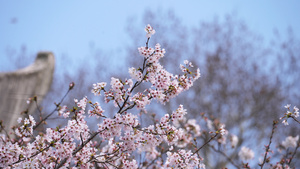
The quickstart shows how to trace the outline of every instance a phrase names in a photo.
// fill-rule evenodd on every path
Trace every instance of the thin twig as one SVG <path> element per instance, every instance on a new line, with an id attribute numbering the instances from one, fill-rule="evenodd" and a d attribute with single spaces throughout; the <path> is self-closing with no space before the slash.
<path id="1" fill-rule="evenodd" d="M 44 118 L 38 123 L 37 124 L 33 129 L 35 130 L 41 123 L 42 125 L 42 122 L 46 121 L 50 116 L 54 114 L 54 112 L 58 110 L 59 107 L 62 103 L 70 91 L 71 89 L 70 87 L 68 90 L 61 100 L 58 104 L 55 104 L 56 106 L 54 110 Z"/>
<path id="2" fill-rule="evenodd" d="M 217 150 L 214 146 L 210 146 L 215 152 L 219 153 L 225 157 L 229 162 L 237 168 L 239 169 L 240 167 L 236 164 L 234 163 L 232 159 L 227 156 L 223 151 Z"/>
<path id="3" fill-rule="evenodd" d="M 271 145 L 274 132 L 275 132 L 276 126 L 278 123 L 278 121 L 274 120 L 273 123 L 272 131 L 269 141 L 269 143 L 266 147 L 266 149 L 263 162 L 261 163 L 263 164 L 258 164 L 262 167 L 260 168 L 263 169 L 263 167 L 267 160 L 267 155 L 270 149 L 270 145 Z"/>
<path id="4" fill-rule="evenodd" d="M 191 156 L 195 154 L 199 151 L 205 146 L 212 140 L 216 137 L 217 137 L 219 133 L 217 133 L 212 137 L 199 148 L 194 152 Z"/>
<path id="5" fill-rule="evenodd" d="M 297 151 L 297 150 L 300 146 L 300 139 L 297 144 L 297 146 L 294 151 L 291 158 L 290 159 L 288 163 L 289 166 L 290 164 L 292 161 L 292 160 L 294 157 Z"/>
<path id="6" fill-rule="evenodd" d="M 37 108 L 37 109 L 40 114 L 40 118 L 42 114 L 40 106 L 38 104 L 37 100 L 37 96 L 34 96 L 34 99 L 33 99 Z"/>
<path id="7" fill-rule="evenodd" d="M 299 122 L 294 116 L 291 116 L 296 122 L 300 124 L 300 120 Z"/>

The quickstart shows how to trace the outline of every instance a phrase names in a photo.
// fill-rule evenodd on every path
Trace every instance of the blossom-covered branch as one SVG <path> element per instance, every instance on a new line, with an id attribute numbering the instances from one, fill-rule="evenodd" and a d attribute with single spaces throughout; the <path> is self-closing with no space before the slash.
<path id="1" fill-rule="evenodd" d="M 147 38 L 145 46 L 137 48 L 143 60 L 141 67 L 130 67 L 128 71 L 130 78 L 122 79 L 111 77 L 110 83 L 100 82 L 93 84 L 92 92 L 95 96 L 104 97 L 104 104 L 112 103 L 116 110 L 115 112 L 108 112 L 101 107 L 101 103 L 92 101 L 86 96 L 81 99 L 74 99 L 74 106 L 70 109 L 66 106 L 61 105 L 70 90 L 74 87 L 74 83 L 70 83 L 68 92 L 56 106 L 55 110 L 38 122 L 30 115 L 24 119 L 18 118 L 19 125 L 14 130 L 16 138 L 12 139 L 3 134 L 0 135 L 0 168 L 109 168 L 126 168 L 130 169 L 143 168 L 205 168 L 205 159 L 200 156 L 204 147 L 211 148 L 222 155 L 236 168 L 250 168 L 248 161 L 253 159 L 255 155 L 254 151 L 243 145 L 237 155 L 242 162 L 240 167 L 237 162 L 219 149 L 228 145 L 235 153 L 239 138 L 225 129 L 225 125 L 218 120 L 202 116 L 207 125 L 207 130 L 201 129 L 199 119 L 187 119 L 188 112 L 183 105 L 178 105 L 177 109 L 172 112 L 158 113 L 161 117 L 152 116 L 153 120 L 151 124 L 142 126 L 140 118 L 132 109 L 147 113 L 146 108 L 155 100 L 163 105 L 181 93 L 189 89 L 200 76 L 200 69 L 195 67 L 190 61 L 186 60 L 179 67 L 181 73 L 175 75 L 167 71 L 160 63 L 160 59 L 164 57 L 166 52 L 158 42 L 154 47 L 149 47 L 149 41 L 156 31 L 148 24 L 145 28 Z M 294 157 L 299 145 L 299 136 L 289 136 L 280 144 L 287 152 L 290 147 L 295 148 L 291 156 L 285 156 L 276 166 L 288 167 Z M 48 128 L 42 133 L 36 134 L 35 129 L 55 113 L 68 123 L 62 127 Z M 290 118 L 299 123 L 297 119 L 299 115 L 297 106 L 290 110 L 290 105 L 286 105 L 287 111 L 281 119 L 283 124 L 288 125 L 287 119 Z M 270 148 L 277 123 L 274 122 L 271 136 L 265 150 L 263 162 L 259 165 L 263 168 L 270 158 L 266 155 L 271 151 Z M 88 124 L 90 118 L 97 118 L 97 123 L 92 130 Z M 139 90 L 142 85 L 145 90 Z M 214 145 L 219 146 L 217 151 Z M 231 141 L 226 141 L 229 136 Z"/>

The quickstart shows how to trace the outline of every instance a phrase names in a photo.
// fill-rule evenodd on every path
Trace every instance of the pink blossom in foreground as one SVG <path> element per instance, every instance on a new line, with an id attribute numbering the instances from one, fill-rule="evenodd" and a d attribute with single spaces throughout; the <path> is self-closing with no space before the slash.
<path id="1" fill-rule="evenodd" d="M 93 92 L 97 97 L 97 95 L 100 96 L 101 95 L 100 91 L 101 93 L 101 89 L 102 91 L 106 85 L 106 83 L 104 82 L 99 83 L 93 84 L 92 94 Z"/>

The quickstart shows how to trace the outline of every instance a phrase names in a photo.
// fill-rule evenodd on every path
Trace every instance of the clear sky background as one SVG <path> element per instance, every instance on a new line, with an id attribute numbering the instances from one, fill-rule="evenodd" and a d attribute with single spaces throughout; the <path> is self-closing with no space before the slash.
<path id="1" fill-rule="evenodd" d="M 300 38 L 300 1 L 294 0 L 267 0 L 263 1 L 255 0 L 247 1 L 231 0 L 227 1 L 181 0 L 153 0 L 149 1 L 135 0 L 124 0 L 102 1 L 91 0 L 87 1 L 67 0 L 37 1 L 39 0 L 24 1 L 8 0 L 0 0 L 0 71 L 11 71 L 11 65 L 7 51 L 12 50 L 20 50 L 21 46 L 26 46 L 27 52 L 34 55 L 40 51 L 52 51 L 56 57 L 61 57 L 65 54 L 79 61 L 85 59 L 90 53 L 90 43 L 96 48 L 109 51 L 124 50 L 123 47 L 127 42 L 127 36 L 125 28 L 127 26 L 128 18 L 133 16 L 138 17 L 143 15 L 145 9 L 158 10 L 167 10 L 172 9 L 186 26 L 196 26 L 202 21 L 207 21 L 212 20 L 216 16 L 221 18 L 226 14 L 234 13 L 248 25 L 250 29 L 267 39 L 272 37 L 275 27 L 280 33 L 284 33 L 289 26 L 293 29 L 296 36 Z"/>

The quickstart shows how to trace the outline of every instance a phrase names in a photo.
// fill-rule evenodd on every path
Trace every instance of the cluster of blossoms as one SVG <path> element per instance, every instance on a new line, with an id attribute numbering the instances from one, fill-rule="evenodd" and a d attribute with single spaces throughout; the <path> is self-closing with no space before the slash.
<path id="1" fill-rule="evenodd" d="M 250 160 L 254 158 L 254 152 L 250 149 L 247 147 L 242 147 L 238 155 L 239 155 L 240 159 L 244 161 L 246 161 Z"/>
<path id="2" fill-rule="evenodd" d="M 294 107 L 291 112 L 290 106 L 291 108 L 291 106 L 292 105 L 288 104 L 284 107 L 288 109 L 286 113 L 285 113 L 283 117 L 280 118 L 280 120 L 284 120 L 281 122 L 285 125 L 289 125 L 289 123 L 287 121 L 288 118 L 294 118 L 294 119 L 299 117 L 299 110 L 295 105 Z"/>
<path id="3" fill-rule="evenodd" d="M 299 137 L 299 135 L 298 135 L 294 137 L 290 136 L 288 136 L 283 142 L 282 140 L 282 144 L 287 150 L 290 146 L 290 148 L 296 148 L 298 143 Z"/>
<path id="4" fill-rule="evenodd" d="M 34 130 L 38 125 L 30 114 L 27 118 L 18 120 L 19 126 L 15 128 L 16 139 L 12 139 L 3 134 L 0 135 L 0 168 L 116 168 L 132 169 L 141 168 L 165 168 L 169 169 L 180 168 L 205 168 L 204 161 L 199 152 L 206 145 L 212 146 L 211 142 L 215 137 L 218 145 L 225 145 L 229 133 L 225 128 L 225 124 L 205 118 L 209 132 L 202 132 L 199 121 L 186 118 L 187 111 L 181 104 L 176 110 L 157 119 L 153 116 L 153 124 L 143 127 L 139 120 L 140 116 L 128 112 L 134 108 L 142 112 L 151 104 L 152 100 L 156 100 L 160 103 L 164 104 L 182 92 L 189 89 L 200 76 L 200 69 L 194 70 L 192 63 L 186 60 L 180 67 L 182 74 L 173 75 L 162 67 L 159 61 L 165 55 L 165 50 L 161 48 L 160 44 L 156 44 L 154 48 L 148 47 L 149 39 L 156 31 L 148 24 L 145 29 L 147 38 L 146 46 L 137 49 L 144 60 L 143 66 L 138 68 L 129 68 L 130 79 L 123 80 L 112 77 L 109 90 L 105 82 L 94 84 L 91 92 L 98 96 L 104 93 L 105 104 L 111 101 L 118 110 L 115 114 L 105 112 L 98 102 L 94 103 L 84 96 L 81 100 L 74 99 L 75 106 L 71 109 L 57 105 L 58 116 L 68 120 L 65 127 L 47 128 L 44 133 L 35 134 Z M 246 147 L 242 147 L 239 153 L 240 160 L 247 161 L 254 158 L 254 152 Z M 281 143 L 285 147 L 297 147 L 298 137 L 289 137 Z M 88 117 L 97 117 L 97 129 L 93 132 L 89 127 L 87 121 Z M 292 112 L 288 111 L 284 118 L 292 117 L 297 118 L 299 115 L 298 110 L 295 106 Z M 230 134 L 231 147 L 235 148 L 239 141 L 236 135 Z M 136 91 L 137 87 L 144 83 L 149 83 L 150 87 L 142 91 Z M 198 144 L 198 138 L 208 136 L 199 148 Z M 69 91 L 74 87 L 74 83 L 69 84 Z"/>
<path id="5" fill-rule="evenodd" d="M 64 128 L 60 128 L 55 129 L 47 128 L 45 134 L 40 134 L 34 137 L 33 134 L 32 129 L 29 130 L 29 132 L 24 132 L 24 130 L 17 136 L 24 140 L 26 137 L 26 142 L 22 143 L 10 140 L 3 135 L 1 136 L 0 157 L 0 167 L 27 168 L 53 168 L 64 160 L 66 164 L 70 164 L 71 159 L 65 157 L 73 157 L 73 161 L 85 161 L 90 158 L 89 154 L 78 154 L 73 152 L 76 148 L 76 141 L 83 140 L 87 140 L 89 137 L 89 129 L 85 120 L 85 113 L 82 109 L 76 113 L 76 117 L 72 120 L 68 120 L 68 124 Z M 34 119 L 30 116 L 29 121 L 26 117 L 21 127 L 16 128 L 16 133 L 24 126 L 29 125 L 25 128 L 33 128 L 31 127 L 35 125 Z M 85 151 L 94 152 L 97 150 L 88 144 L 80 150 L 81 152 Z"/>
<path id="6" fill-rule="evenodd" d="M 281 153 L 283 150 L 287 152 L 286 153 L 282 155 L 282 156 L 281 160 L 274 165 L 270 163 L 270 167 L 273 169 L 291 169 L 290 164 L 295 155 L 297 150 L 300 147 L 299 136 L 298 134 L 296 137 L 289 136 L 283 141 L 282 142 L 278 147 L 278 151 Z M 289 125 L 287 121 L 288 118 L 291 118 L 295 121 L 300 124 L 300 123 L 297 119 L 298 116 L 299 118 L 299 110 L 295 105 L 291 112 L 290 108 L 291 106 L 292 105 L 288 104 L 285 106 L 283 106 L 289 110 L 284 114 L 284 116 L 279 118 L 285 126 Z M 270 152 L 274 153 L 270 149 L 270 147 L 274 131 L 278 122 L 276 119 L 274 122 L 273 120 L 273 128 L 269 143 L 270 144 L 265 146 L 266 148 L 264 161 L 260 164 L 261 168 L 262 168 L 265 163 L 269 163 L 271 156 L 267 157 L 269 153 Z M 295 149 L 291 151 L 292 147 L 293 148 Z"/>
<path id="7" fill-rule="evenodd" d="M 146 161 L 155 161 L 155 163 L 149 163 L 148 166 L 159 166 L 167 168 L 194 168 L 192 167 L 205 168 L 201 158 L 198 154 L 184 148 L 187 144 L 191 142 L 193 137 L 200 136 L 200 127 L 195 120 L 186 120 L 185 116 L 187 112 L 182 105 L 170 115 L 166 114 L 156 123 L 147 127 L 141 127 L 138 116 L 126 111 L 135 108 L 143 110 L 155 99 L 164 104 L 177 95 L 192 86 L 194 81 L 200 77 L 200 72 L 198 68 L 195 72 L 189 71 L 194 66 L 189 62 L 184 60 L 185 66 L 181 65 L 182 75 L 174 75 L 165 70 L 158 60 L 164 56 L 165 52 L 158 43 L 154 48 L 148 47 L 148 41 L 155 31 L 149 24 L 145 29 L 148 39 L 145 47 L 139 47 L 139 52 L 144 58 L 144 63 L 142 68 L 129 68 L 129 72 L 131 79 L 122 80 L 117 78 L 111 77 L 110 89 L 106 90 L 107 84 L 104 82 L 94 84 L 92 91 L 96 96 L 100 96 L 103 91 L 106 104 L 113 101 L 115 107 L 120 108 L 113 118 L 105 117 L 105 112 L 98 102 L 92 103 L 86 96 L 80 100 L 74 99 L 75 105 L 70 111 L 66 106 L 59 106 L 57 110 L 59 116 L 69 120 L 67 125 L 60 128 L 47 128 L 44 134 L 40 133 L 36 135 L 33 133 L 36 123 L 32 116 L 17 121 L 21 124 L 15 130 L 16 138 L 22 141 L 15 141 L 1 134 L 0 145 L 0 168 L 7 168 L 13 167 L 20 168 L 67 168 L 70 166 L 84 168 L 91 168 L 96 166 L 106 168 L 136 168 L 144 162 L 139 162 L 131 157 L 133 153 L 143 154 Z M 87 113 L 90 117 L 95 116 L 101 121 L 97 124 L 98 129 L 92 132 L 87 124 Z M 162 155 L 162 151 L 159 147 L 163 145 L 165 142 L 169 148 L 165 163 L 164 159 L 158 160 Z M 152 86 L 142 92 L 134 92 L 134 89 L 141 84 L 149 82 Z M 184 120 L 188 122 L 181 127 L 177 124 Z M 71 83 L 69 89 L 73 88 L 75 84 Z"/>
<path id="8" fill-rule="evenodd" d="M 146 34 L 147 32 L 146 37 L 149 38 L 154 34 L 155 34 L 155 30 L 153 28 L 149 23 L 145 28 Z"/>
<path id="9" fill-rule="evenodd" d="M 284 139 L 278 147 L 278 151 L 282 154 L 282 157 L 280 161 L 275 164 L 277 165 L 271 165 L 272 168 L 277 169 L 291 169 L 290 164 L 290 163 L 294 156 L 296 152 L 296 151 L 300 145 L 299 139 L 299 135 L 298 135 L 294 137 L 293 136 L 289 136 Z"/>
<path id="10" fill-rule="evenodd" d="M 175 168 L 194 168 L 195 166 L 199 166 L 199 168 L 205 168 L 205 165 L 201 163 L 200 162 L 201 158 L 200 160 L 195 153 L 194 155 L 191 151 L 181 150 L 177 152 L 167 152 L 167 157 L 168 155 L 166 162 L 164 166 L 164 168 L 170 169 Z"/>
<path id="11" fill-rule="evenodd" d="M 101 90 L 104 90 L 104 88 L 106 85 L 106 83 L 104 82 L 101 83 L 93 84 L 92 94 L 93 93 L 96 95 L 101 95 L 101 92 L 100 94 Z"/>
<path id="12" fill-rule="evenodd" d="M 15 134 L 19 137 L 23 138 L 23 141 L 29 141 L 31 136 L 33 135 L 33 128 L 36 124 L 35 120 L 34 119 L 30 114 L 29 117 L 30 118 L 25 118 L 24 120 L 21 118 L 18 119 L 18 122 L 19 124 L 23 122 L 23 124 L 17 128 L 15 130 Z"/>

